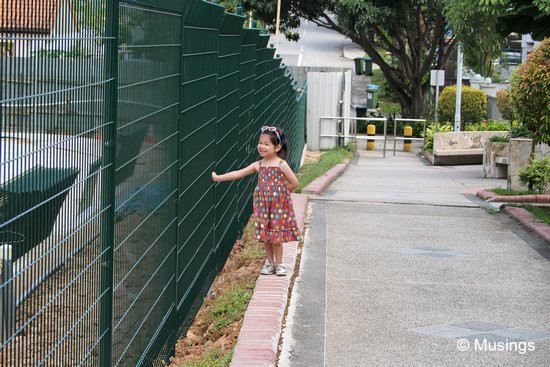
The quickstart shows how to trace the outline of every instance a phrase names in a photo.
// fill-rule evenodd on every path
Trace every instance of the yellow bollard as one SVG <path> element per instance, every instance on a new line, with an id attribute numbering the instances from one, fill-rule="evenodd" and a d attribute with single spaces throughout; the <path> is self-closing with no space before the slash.
<path id="1" fill-rule="evenodd" d="M 412 140 L 408 139 L 405 139 L 404 142 L 403 151 L 406 152 L 411 152 L 412 150 Z M 404 129 L 404 136 L 405 138 L 410 137 L 412 137 L 413 130 L 411 126 L 405 126 Z"/>
<path id="2" fill-rule="evenodd" d="M 367 127 L 367 136 L 374 136 L 376 133 L 376 126 L 372 124 L 369 124 Z M 373 139 L 367 139 L 367 150 L 374 150 L 375 148 L 375 140 Z"/>

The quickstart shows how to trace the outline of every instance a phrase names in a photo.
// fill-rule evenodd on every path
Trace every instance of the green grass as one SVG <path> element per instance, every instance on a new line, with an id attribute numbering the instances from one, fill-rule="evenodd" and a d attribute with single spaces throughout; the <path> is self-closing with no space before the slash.
<path id="1" fill-rule="evenodd" d="M 209 314 L 209 317 L 212 321 L 213 325 L 212 332 L 214 332 L 230 325 L 234 322 L 242 318 L 247 308 L 249 302 L 252 296 L 255 280 L 253 279 L 235 285 L 230 291 L 219 295 L 216 300 Z"/>
<path id="2" fill-rule="evenodd" d="M 487 190 L 495 193 L 498 195 L 506 196 L 521 195 L 529 195 L 538 194 L 538 192 L 533 190 L 523 190 L 521 191 L 504 189 L 500 188 L 495 188 Z"/>
<path id="3" fill-rule="evenodd" d="M 190 361 L 179 365 L 179 367 L 224 367 L 229 366 L 232 358 L 232 351 L 224 355 L 220 349 L 212 349 L 205 355 L 202 358 Z"/>
<path id="4" fill-rule="evenodd" d="M 545 207 L 535 206 L 527 204 L 523 204 L 519 206 L 527 210 L 531 213 L 541 222 L 546 224 L 550 224 L 550 207 Z"/>
<path id="5" fill-rule="evenodd" d="M 338 147 L 321 153 L 321 156 L 318 162 L 304 165 L 296 175 L 300 184 L 295 192 L 300 194 L 301 190 L 318 177 L 322 176 L 328 170 L 347 159 L 351 159 L 354 154 L 351 148 Z"/>

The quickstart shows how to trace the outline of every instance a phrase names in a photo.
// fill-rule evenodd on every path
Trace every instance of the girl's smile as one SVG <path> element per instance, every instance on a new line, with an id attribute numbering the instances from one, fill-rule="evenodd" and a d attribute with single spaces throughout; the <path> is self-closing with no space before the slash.
<path id="1" fill-rule="evenodd" d="M 270 157 L 276 154 L 278 146 L 274 146 L 269 135 L 265 134 L 261 134 L 259 140 L 257 148 L 258 151 L 261 157 Z"/>

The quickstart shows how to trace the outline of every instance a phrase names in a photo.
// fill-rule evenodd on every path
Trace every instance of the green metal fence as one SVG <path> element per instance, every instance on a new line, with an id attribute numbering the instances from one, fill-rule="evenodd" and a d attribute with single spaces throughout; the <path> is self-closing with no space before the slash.
<path id="1" fill-rule="evenodd" d="M 268 38 L 255 29 L 243 29 L 244 17 L 224 13 L 221 6 L 198 0 L 88 0 L 54 1 L 6 0 L 2 2 L 0 88 L 1 139 L 0 146 L 0 366 L 112 366 L 161 365 L 172 352 L 176 340 L 186 331 L 212 282 L 250 217 L 256 177 L 251 176 L 237 182 L 213 184 L 211 171 L 226 172 L 249 164 L 259 158 L 256 147 L 260 127 L 266 124 L 282 126 L 290 145 L 289 165 L 298 168 L 304 143 L 305 95 L 268 45 Z"/>

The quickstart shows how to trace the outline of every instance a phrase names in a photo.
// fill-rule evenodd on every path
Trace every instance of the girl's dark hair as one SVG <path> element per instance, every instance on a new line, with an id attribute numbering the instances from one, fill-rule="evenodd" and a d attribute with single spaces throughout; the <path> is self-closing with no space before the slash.
<path id="1" fill-rule="evenodd" d="M 277 129 L 278 136 L 274 131 L 266 130 L 261 133 L 269 136 L 271 141 L 274 146 L 281 145 L 281 149 L 277 152 L 277 156 L 282 159 L 286 160 L 288 153 L 288 146 L 283 132 L 282 129 L 278 128 Z M 279 139 L 280 136 L 280 142 Z"/>

